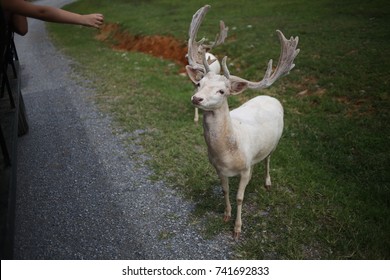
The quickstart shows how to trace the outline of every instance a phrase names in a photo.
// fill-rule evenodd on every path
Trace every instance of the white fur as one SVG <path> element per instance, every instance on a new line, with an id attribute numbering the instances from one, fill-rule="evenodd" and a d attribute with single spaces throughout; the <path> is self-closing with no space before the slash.
<path id="1" fill-rule="evenodd" d="M 221 71 L 221 66 L 218 60 L 214 55 L 210 53 L 206 53 L 206 60 L 214 61 L 208 66 L 210 67 L 210 71 L 214 73 L 219 74 Z M 195 106 L 194 122 L 198 123 L 199 119 L 199 114 L 197 106 L 196 108 Z"/>

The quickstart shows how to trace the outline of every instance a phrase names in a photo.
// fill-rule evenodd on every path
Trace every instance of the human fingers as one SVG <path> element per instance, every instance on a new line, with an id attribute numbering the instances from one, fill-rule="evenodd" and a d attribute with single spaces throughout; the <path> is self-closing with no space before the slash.
<path id="1" fill-rule="evenodd" d="M 101 14 L 95 14 L 94 17 L 94 27 L 96 28 L 100 28 L 101 26 L 104 22 L 104 16 Z"/>
<path id="2" fill-rule="evenodd" d="M 104 16 L 101 14 L 89 14 L 91 15 L 86 15 L 87 20 L 87 24 L 85 25 L 96 28 L 100 28 L 101 26 L 104 22 Z"/>

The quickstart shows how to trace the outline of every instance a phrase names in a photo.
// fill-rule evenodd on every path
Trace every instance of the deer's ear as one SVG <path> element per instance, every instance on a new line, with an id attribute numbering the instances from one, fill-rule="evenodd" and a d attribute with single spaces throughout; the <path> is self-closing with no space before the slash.
<path id="1" fill-rule="evenodd" d="M 188 65 L 187 64 L 186 69 L 187 73 L 190 79 L 196 84 L 203 78 L 204 74 L 203 72 Z"/>
<path id="2" fill-rule="evenodd" d="M 247 89 L 248 85 L 248 83 L 244 81 L 238 81 L 230 80 L 230 94 L 232 95 L 236 95 L 242 92 Z"/>

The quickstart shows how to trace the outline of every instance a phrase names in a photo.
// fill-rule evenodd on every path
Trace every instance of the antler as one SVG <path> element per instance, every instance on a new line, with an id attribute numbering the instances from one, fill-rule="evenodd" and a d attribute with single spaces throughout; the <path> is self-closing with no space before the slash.
<path id="1" fill-rule="evenodd" d="M 298 54 L 300 50 L 296 48 L 298 44 L 299 38 L 295 37 L 296 38 L 291 37 L 290 40 L 287 40 L 281 31 L 277 29 L 277 33 L 281 43 L 281 52 L 278 63 L 274 71 L 273 72 L 272 65 L 272 59 L 270 59 L 268 65 L 264 78 L 258 82 L 254 82 L 248 81 L 239 77 L 230 75 L 229 71 L 226 64 L 227 57 L 223 57 L 222 66 L 224 73 L 225 77 L 231 80 L 239 81 L 243 82 L 247 82 L 248 88 L 255 89 L 262 89 L 266 88 L 270 86 L 279 78 L 283 76 L 288 74 L 289 72 L 295 65 L 293 62 L 295 58 Z"/>
<path id="2" fill-rule="evenodd" d="M 223 43 L 227 35 L 228 29 L 225 25 L 223 21 L 220 21 L 220 31 L 217 35 L 215 40 L 213 44 L 209 45 L 204 44 L 205 39 L 204 38 L 197 42 L 196 37 L 200 26 L 206 14 L 210 7 L 210 5 L 206 5 L 199 9 L 193 16 L 192 21 L 190 25 L 189 31 L 188 52 L 187 57 L 189 65 L 193 68 L 204 72 L 208 72 L 208 65 L 216 61 L 207 61 L 204 57 L 206 53 L 213 48 Z"/>

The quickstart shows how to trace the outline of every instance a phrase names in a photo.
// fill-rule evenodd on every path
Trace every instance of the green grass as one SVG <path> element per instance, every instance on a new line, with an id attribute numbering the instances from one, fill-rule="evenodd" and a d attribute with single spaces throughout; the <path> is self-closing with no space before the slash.
<path id="1" fill-rule="evenodd" d="M 278 59 L 279 45 L 275 31 L 280 28 L 287 37 L 299 35 L 301 52 L 296 60 L 296 68 L 269 89 L 262 92 L 276 97 L 283 102 L 285 110 L 285 130 L 279 145 L 271 161 L 272 190 L 268 192 L 262 189 L 263 165 L 259 164 L 246 191 L 243 210 L 243 232 L 241 240 L 235 247 L 237 258 L 250 259 L 390 259 L 389 123 L 389 115 L 390 47 L 390 7 L 385 0 L 363 1 L 300 0 L 292 1 L 225 1 L 209 1 L 211 7 L 199 35 L 214 39 L 220 18 L 230 27 L 227 43 L 213 52 L 220 58 L 228 54 L 231 73 L 253 80 L 262 78 L 268 58 Z M 102 109 L 110 112 L 123 130 L 131 132 L 139 129 L 146 132 L 140 135 L 145 152 L 151 156 L 149 163 L 154 168 L 156 178 L 163 179 L 197 204 L 193 214 L 193 223 L 206 219 L 205 236 L 210 237 L 222 231 L 231 232 L 234 223 L 222 224 L 223 198 L 218 192 L 219 182 L 214 170 L 208 162 L 201 126 L 193 123 L 193 108 L 189 101 L 194 88 L 187 77 L 178 75 L 179 67 L 171 62 L 144 54 L 113 51 L 110 46 L 93 39 L 98 31 L 67 25 L 50 25 L 51 34 L 58 45 L 78 62 L 76 66 L 82 78 L 92 80 L 97 90 L 96 98 Z M 79 12 L 103 12 L 107 22 L 117 22 L 126 30 L 135 35 L 171 35 L 185 43 L 191 17 L 200 6 L 198 1 L 122 1 L 81 0 L 66 8 Z M 260 93 L 249 91 L 230 101 L 231 108 Z M 238 179 L 231 179 L 232 198 L 235 197 Z M 169 233 L 163 233 L 161 238 L 169 238 Z"/>

